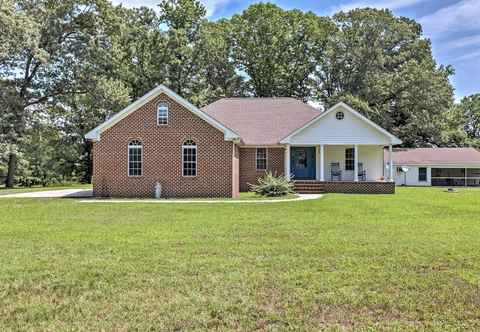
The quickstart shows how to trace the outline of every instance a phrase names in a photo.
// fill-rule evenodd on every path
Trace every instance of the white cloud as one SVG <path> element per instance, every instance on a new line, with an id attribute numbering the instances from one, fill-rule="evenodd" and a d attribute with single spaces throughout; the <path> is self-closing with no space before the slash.
<path id="1" fill-rule="evenodd" d="M 357 8 L 363 8 L 367 7 L 380 9 L 387 8 L 392 10 L 409 7 L 428 0 L 376 0 L 378 1 L 372 0 L 364 0 L 360 1 L 354 2 L 353 3 L 336 6 L 332 8 L 332 14 L 341 10 L 344 11 L 348 11 Z"/>
<path id="2" fill-rule="evenodd" d="M 122 4 L 123 6 L 128 8 L 141 7 L 149 7 L 156 10 L 158 9 L 159 0 L 112 0 L 113 5 L 118 5 Z"/>
<path id="3" fill-rule="evenodd" d="M 461 62 L 473 59 L 480 59 L 480 51 L 473 51 L 475 52 L 468 53 L 455 58 L 454 61 Z"/>
<path id="4" fill-rule="evenodd" d="M 419 20 L 422 25 L 425 32 L 433 36 L 448 32 L 469 31 L 480 29 L 480 4 L 478 0 L 464 0 L 450 6 L 444 7 L 433 13 L 423 17 Z"/>
<path id="5" fill-rule="evenodd" d="M 476 34 L 478 35 L 474 35 L 455 39 L 444 44 L 446 49 L 450 49 L 461 48 L 478 45 L 480 45 L 480 34 Z"/>
<path id="6" fill-rule="evenodd" d="M 207 17 L 213 15 L 216 10 L 230 3 L 236 1 L 234 0 L 201 0 L 201 1 L 205 6 L 207 10 Z"/>
<path id="7" fill-rule="evenodd" d="M 117 5 L 121 4 L 124 6 L 129 8 L 145 6 L 157 10 L 160 0 L 112 0 L 113 4 Z M 230 3 L 236 0 L 200 0 L 201 3 L 206 7 L 207 11 L 207 15 L 208 17 L 214 14 L 217 9 Z"/>

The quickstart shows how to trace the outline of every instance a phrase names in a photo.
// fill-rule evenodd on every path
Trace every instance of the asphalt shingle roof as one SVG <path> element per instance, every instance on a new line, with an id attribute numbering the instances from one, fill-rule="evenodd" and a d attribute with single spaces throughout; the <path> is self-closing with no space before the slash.
<path id="1" fill-rule="evenodd" d="M 393 158 L 394 164 L 399 165 L 451 165 L 480 166 L 480 151 L 473 148 L 412 148 L 410 149 L 404 148 L 393 149 Z M 385 152 L 385 161 L 388 161 L 388 149 Z"/>
<path id="2" fill-rule="evenodd" d="M 314 108 L 303 102 L 293 98 L 282 97 L 272 98 L 245 98 L 224 98 L 206 106 L 201 110 L 235 132 L 240 136 L 243 144 L 248 145 L 275 145 L 279 144 L 280 140 L 321 114 L 320 110 Z"/>

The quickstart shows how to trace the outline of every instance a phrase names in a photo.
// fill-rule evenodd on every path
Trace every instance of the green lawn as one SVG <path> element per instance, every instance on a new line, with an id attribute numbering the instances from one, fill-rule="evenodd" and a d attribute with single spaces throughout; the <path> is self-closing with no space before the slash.
<path id="1" fill-rule="evenodd" d="M 265 204 L 132 204 L 84 204 L 72 199 L 0 199 L 0 330 L 155 330 L 178 331 L 231 330 L 308 331 L 329 330 L 402 331 L 406 330 L 459 331 L 480 330 L 480 190 L 461 190 L 457 193 L 447 193 L 440 189 L 399 188 L 396 195 L 351 195 L 329 194 L 319 200 Z"/>

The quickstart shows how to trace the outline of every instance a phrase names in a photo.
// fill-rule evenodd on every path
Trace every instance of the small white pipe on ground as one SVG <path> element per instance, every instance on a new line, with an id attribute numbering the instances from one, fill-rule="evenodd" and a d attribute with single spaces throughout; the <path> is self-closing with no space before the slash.
<path id="1" fill-rule="evenodd" d="M 161 198 L 162 188 L 161 184 L 158 181 L 155 185 L 154 190 L 154 194 L 156 199 L 160 199 Z"/>

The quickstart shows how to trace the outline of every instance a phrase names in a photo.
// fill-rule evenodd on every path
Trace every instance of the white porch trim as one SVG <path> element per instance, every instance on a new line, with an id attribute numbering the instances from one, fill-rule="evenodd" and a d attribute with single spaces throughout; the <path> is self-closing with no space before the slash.
<path id="1" fill-rule="evenodd" d="M 320 179 L 321 181 L 325 181 L 324 163 L 325 163 L 324 159 L 325 154 L 324 153 L 324 144 L 320 145 Z"/>
<path id="2" fill-rule="evenodd" d="M 290 179 L 291 177 L 291 170 L 290 159 L 291 161 L 290 154 L 290 145 L 286 144 L 288 145 L 285 145 L 284 158 L 284 165 L 285 171 L 284 169 L 284 174 L 287 179 Z"/>
<path id="3" fill-rule="evenodd" d="M 358 159 L 359 161 L 358 152 L 358 145 L 354 145 L 354 182 L 358 182 Z"/>
<path id="4" fill-rule="evenodd" d="M 393 172 L 394 168 L 393 161 L 393 148 L 391 143 L 389 146 L 389 180 L 393 182 L 394 181 Z"/>

